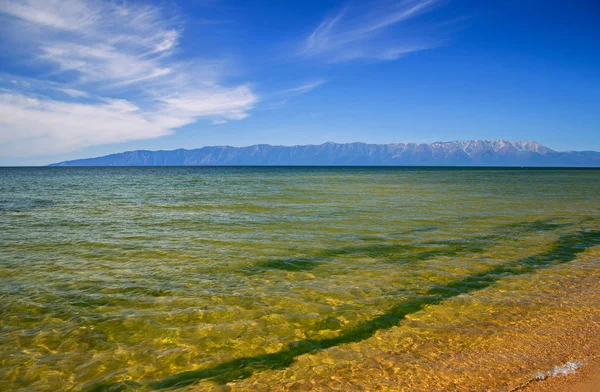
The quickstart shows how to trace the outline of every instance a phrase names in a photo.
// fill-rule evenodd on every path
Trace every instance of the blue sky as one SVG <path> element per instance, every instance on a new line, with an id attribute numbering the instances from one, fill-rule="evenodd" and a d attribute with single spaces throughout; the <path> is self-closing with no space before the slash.
<path id="1" fill-rule="evenodd" d="M 327 142 L 426 142 L 477 139 L 535 140 L 557 150 L 600 150 L 600 4 L 594 1 L 477 1 L 473 0 L 279 1 L 188 1 L 0 0 L 0 165 L 33 165 L 136 149 L 198 148 L 205 145 L 316 144 Z"/>

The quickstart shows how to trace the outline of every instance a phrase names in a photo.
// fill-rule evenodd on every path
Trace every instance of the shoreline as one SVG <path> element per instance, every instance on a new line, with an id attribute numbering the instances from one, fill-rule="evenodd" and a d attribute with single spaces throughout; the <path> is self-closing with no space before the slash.
<path id="1" fill-rule="evenodd" d="M 584 365 L 579 368 L 575 371 L 569 374 L 552 376 L 541 380 L 534 379 L 521 386 L 514 389 L 510 392 L 600 392 L 600 355 L 594 355 L 584 362 Z"/>

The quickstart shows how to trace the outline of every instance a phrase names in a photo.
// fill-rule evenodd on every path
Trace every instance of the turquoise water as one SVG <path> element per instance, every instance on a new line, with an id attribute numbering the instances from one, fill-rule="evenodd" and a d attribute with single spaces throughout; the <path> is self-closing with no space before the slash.
<path id="1" fill-rule="evenodd" d="M 593 316 L 600 313 L 598 286 L 600 271 L 600 170 L 388 168 L 0 168 L 0 391 L 209 389 L 260 390 L 507 390 L 534 374 L 586 350 L 575 343 L 585 334 L 598 335 Z M 564 332 L 581 329 L 572 343 Z"/>

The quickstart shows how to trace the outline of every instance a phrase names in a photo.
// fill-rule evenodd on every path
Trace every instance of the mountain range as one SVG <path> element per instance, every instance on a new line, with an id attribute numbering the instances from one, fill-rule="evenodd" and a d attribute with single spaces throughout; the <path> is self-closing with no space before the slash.
<path id="1" fill-rule="evenodd" d="M 189 150 L 185 149 L 152 151 L 144 150 L 131 151 L 99 157 L 60 162 L 49 166 L 223 166 L 246 165 L 307 165 L 392 166 L 497 166 L 600 167 L 600 152 L 590 151 L 578 151 L 558 152 L 532 141 L 482 140 L 470 140 L 468 141 L 439 142 L 427 144 L 417 143 L 369 144 L 359 142 L 339 144 L 330 142 L 318 145 L 277 146 L 262 144 L 245 147 L 213 146 Z"/>

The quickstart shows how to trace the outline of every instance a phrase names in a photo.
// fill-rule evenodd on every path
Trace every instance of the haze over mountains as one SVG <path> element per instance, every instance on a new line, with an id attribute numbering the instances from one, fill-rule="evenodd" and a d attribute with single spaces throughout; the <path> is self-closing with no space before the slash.
<path id="1" fill-rule="evenodd" d="M 275 146 L 264 144 L 245 147 L 215 146 L 189 150 L 183 149 L 154 151 L 140 150 L 124 152 L 100 157 L 67 161 L 54 164 L 49 166 L 172 166 L 285 165 L 310 165 L 421 166 L 503 166 L 600 167 L 600 152 L 588 151 L 580 151 L 558 152 L 532 141 L 482 140 L 471 140 L 467 141 L 439 142 L 429 144 L 409 143 L 376 144 L 356 143 L 339 144 L 330 142 L 319 145 Z"/>

